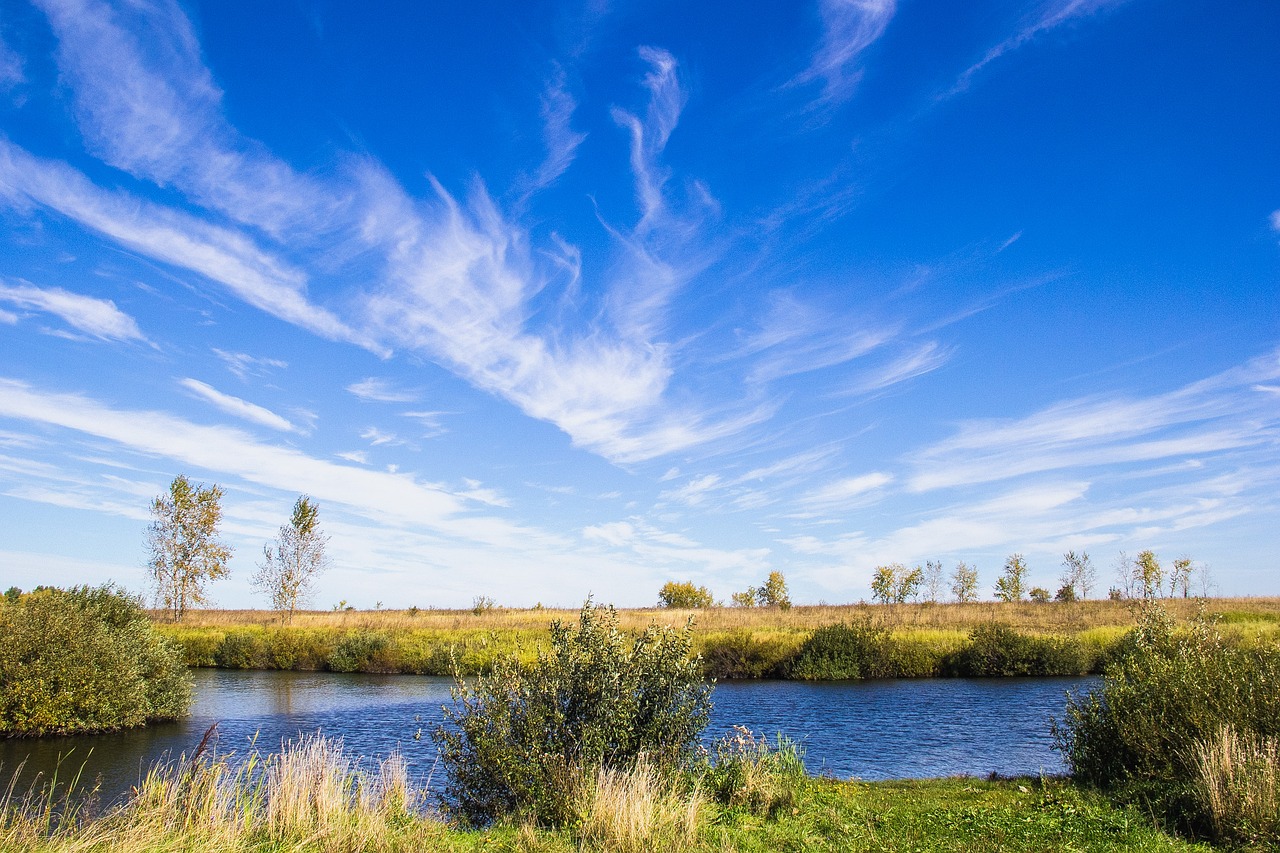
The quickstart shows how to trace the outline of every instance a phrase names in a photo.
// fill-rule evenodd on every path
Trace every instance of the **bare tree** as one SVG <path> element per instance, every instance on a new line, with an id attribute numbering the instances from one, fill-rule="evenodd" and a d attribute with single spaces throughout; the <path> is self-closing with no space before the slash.
<path id="1" fill-rule="evenodd" d="M 1133 598 L 1134 580 L 1132 562 L 1125 551 L 1120 551 L 1113 565 L 1114 574 L 1119 585 L 1112 588 L 1112 598 L 1117 597 L 1114 593 L 1118 592 L 1126 599 Z"/>
<path id="2" fill-rule="evenodd" d="M 1096 582 L 1096 570 L 1087 551 L 1077 554 L 1072 550 L 1065 553 L 1063 557 L 1061 581 L 1064 588 L 1069 586 L 1077 597 L 1081 599 L 1087 599 Z"/>
<path id="3" fill-rule="evenodd" d="M 250 583 L 253 587 L 262 591 L 270 597 L 273 609 L 281 613 L 286 622 L 290 622 L 297 607 L 308 600 L 313 591 L 315 579 L 329 566 L 329 559 L 324 550 L 330 538 L 321 532 L 318 521 L 318 506 L 303 494 L 295 502 L 290 522 L 279 529 L 274 549 L 271 544 L 264 545 L 264 557 Z"/>
<path id="4" fill-rule="evenodd" d="M 193 485 L 185 475 L 178 475 L 172 482 L 167 493 L 159 495 L 152 501 L 150 509 L 154 519 L 147 531 L 148 569 L 157 604 L 168 612 L 172 621 L 180 622 L 188 608 L 206 602 L 204 588 L 206 583 L 226 575 L 232 549 L 218 539 L 218 526 L 222 517 L 221 501 L 224 491 L 218 486 Z"/>
<path id="5" fill-rule="evenodd" d="M 1191 559 L 1186 556 L 1173 560 L 1169 575 L 1170 589 L 1170 597 L 1176 596 L 1180 587 L 1184 598 L 1189 597 L 1189 589 L 1193 566 Z"/>
<path id="6" fill-rule="evenodd" d="M 941 561 L 926 561 L 924 572 L 924 585 L 926 592 L 927 600 L 932 603 L 936 603 L 940 600 L 943 589 L 944 578 L 943 573 L 943 566 Z"/>

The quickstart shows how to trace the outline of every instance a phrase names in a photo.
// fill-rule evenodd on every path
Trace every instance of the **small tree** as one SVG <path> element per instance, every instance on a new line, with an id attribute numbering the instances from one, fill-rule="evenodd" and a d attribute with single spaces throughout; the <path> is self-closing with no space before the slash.
<path id="1" fill-rule="evenodd" d="M 895 565 L 877 566 L 874 571 L 871 586 L 873 600 L 883 604 L 888 604 L 893 601 L 896 588 Z"/>
<path id="2" fill-rule="evenodd" d="M 1063 555 L 1061 582 L 1064 587 L 1071 586 L 1073 595 L 1071 600 L 1082 599 L 1087 599 L 1096 582 L 1096 570 L 1087 552 L 1076 553 L 1072 549 Z"/>
<path id="3" fill-rule="evenodd" d="M 937 603 L 940 599 L 942 593 L 944 580 L 942 561 L 926 561 L 923 578 L 923 583 L 927 600 L 932 603 Z"/>
<path id="4" fill-rule="evenodd" d="M 877 567 L 874 573 L 871 588 L 875 599 L 887 604 L 901 604 L 916 596 L 924 577 L 923 569 L 919 566 L 909 569 L 899 562 L 890 565 Z"/>
<path id="5" fill-rule="evenodd" d="M 748 587 L 746 590 L 732 593 L 730 599 L 733 606 L 738 607 L 755 607 L 757 599 L 757 591 L 755 587 Z"/>
<path id="6" fill-rule="evenodd" d="M 172 482 L 167 493 L 158 496 L 152 501 L 151 510 L 154 520 L 147 531 L 148 569 L 158 605 L 169 612 L 172 621 L 180 622 L 187 608 L 206 602 L 204 588 L 206 583 L 225 576 L 232 549 L 218 539 L 218 526 L 222 517 L 221 500 L 224 491 L 218 486 L 192 485 L 185 475 L 178 475 Z"/>
<path id="7" fill-rule="evenodd" d="M 714 606 L 714 598 L 706 586 L 698 587 L 691 582 L 677 582 L 671 581 L 664 584 L 659 594 L 659 606 L 668 608 L 683 609 L 709 608 Z"/>
<path id="8" fill-rule="evenodd" d="M 1039 604 L 1044 604 L 1050 602 L 1050 594 L 1049 590 L 1043 587 L 1036 586 L 1031 588 L 1028 594 L 1032 602 Z"/>
<path id="9" fill-rule="evenodd" d="M 978 572 L 976 567 L 960 561 L 956 566 L 952 574 L 951 592 L 955 600 L 960 603 L 969 603 L 977 600 L 978 578 Z"/>
<path id="10" fill-rule="evenodd" d="M 763 585 L 755 590 L 757 602 L 761 607 L 776 607 L 782 610 L 789 610 L 792 605 L 789 595 L 784 575 L 779 571 L 772 571 Z"/>
<path id="11" fill-rule="evenodd" d="M 1182 593 L 1182 597 L 1187 598 L 1189 594 L 1190 581 L 1193 570 L 1191 558 L 1183 557 L 1174 560 L 1170 572 L 1170 597 L 1175 596 L 1180 587 Z"/>
<path id="12" fill-rule="evenodd" d="M 251 581 L 251 585 L 269 596 L 273 609 L 282 614 L 287 623 L 291 623 L 295 610 L 312 595 L 316 578 L 328 567 L 330 562 L 325 550 L 329 537 L 323 534 L 318 524 L 318 507 L 307 495 L 301 495 L 295 503 L 289 523 L 280 527 L 274 549 L 271 544 L 264 545 L 264 557 Z"/>
<path id="13" fill-rule="evenodd" d="M 1016 602 L 1022 600 L 1025 592 L 1025 580 L 1027 568 L 1023 555 L 1015 553 L 1007 559 L 1001 576 L 995 586 L 995 596 L 998 600 L 1006 602 Z"/>
<path id="14" fill-rule="evenodd" d="M 1163 579 L 1163 568 L 1152 550 L 1144 550 L 1138 554 L 1133 563 L 1133 578 L 1138 590 L 1145 599 L 1160 597 Z"/>

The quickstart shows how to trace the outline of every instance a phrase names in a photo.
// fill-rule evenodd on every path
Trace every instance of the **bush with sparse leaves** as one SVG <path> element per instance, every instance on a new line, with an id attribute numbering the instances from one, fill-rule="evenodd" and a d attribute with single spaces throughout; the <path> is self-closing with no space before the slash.
<path id="1" fill-rule="evenodd" d="M 702 680 L 699 661 L 691 655 L 691 625 L 679 630 L 653 625 L 636 637 L 620 631 L 614 608 L 598 607 L 589 600 L 580 611 L 577 627 L 552 622 L 550 647 L 527 669 L 511 658 L 498 662 L 491 675 L 456 684 L 454 706 L 445 708 L 445 721 L 433 732 L 448 774 L 441 801 L 447 812 L 468 825 L 483 826 L 504 818 L 521 818 L 548 826 L 561 826 L 574 820 L 576 780 L 602 769 L 631 769 L 641 755 L 662 773 L 673 770 L 688 762 L 708 721 L 710 685 Z"/>

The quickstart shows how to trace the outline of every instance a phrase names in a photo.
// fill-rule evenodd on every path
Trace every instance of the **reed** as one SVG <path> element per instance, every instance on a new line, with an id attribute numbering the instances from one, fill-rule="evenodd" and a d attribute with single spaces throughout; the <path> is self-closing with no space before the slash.
<path id="1" fill-rule="evenodd" d="M 631 768 L 600 768 L 593 778 L 585 778 L 580 784 L 578 795 L 578 817 L 576 834 L 582 845 L 588 848 L 629 853 L 687 850 L 695 844 L 706 807 L 706 800 L 698 785 L 683 791 L 678 779 L 662 774 L 642 756 Z"/>
<path id="2" fill-rule="evenodd" d="M 1272 848 L 1280 845 L 1280 738 L 1240 734 L 1229 726 L 1222 726 L 1213 737 L 1197 744 L 1196 758 L 1198 773 L 1197 788 L 1216 841 Z"/>

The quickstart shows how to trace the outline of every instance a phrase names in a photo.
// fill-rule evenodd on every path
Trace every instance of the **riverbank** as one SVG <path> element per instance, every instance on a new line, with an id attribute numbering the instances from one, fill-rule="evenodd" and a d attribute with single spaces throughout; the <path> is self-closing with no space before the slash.
<path id="1" fill-rule="evenodd" d="M 719 806 L 705 799 L 678 820 L 654 813 L 655 801 L 614 801 L 607 817 L 596 812 L 575 829 L 549 830 L 525 826 L 501 826 L 478 831 L 462 830 L 406 809 L 405 790 L 353 792 L 349 789 L 293 792 L 289 802 L 277 804 L 261 790 L 232 795 L 221 804 L 211 797 L 196 803 L 176 790 L 144 785 L 140 796 L 120 810 L 49 832 L 38 813 L 28 820 L 8 806 L 0 823 L 0 851 L 16 853 L 207 851 L 299 852 L 357 849 L 371 853 L 410 851 L 518 851 L 528 853 L 593 850 L 625 851 L 764 851 L 785 850 L 876 851 L 956 850 L 961 851 L 1207 851 L 1211 848 L 1173 837 L 1153 827 L 1141 814 L 1110 805 L 1100 796 L 1059 780 L 1021 779 L 994 781 L 963 778 L 901 782 L 860 783 L 808 778 L 799 780 L 781 808 L 762 814 L 758 809 Z M 188 782 L 188 790 L 201 790 L 199 783 Z"/>
<path id="2" fill-rule="evenodd" d="M 693 618 L 694 651 L 701 656 L 708 678 L 807 678 L 1065 675 L 1097 673 L 1116 643 L 1134 623 L 1134 602 L 1090 601 L 1070 603 L 1008 603 L 869 605 L 795 607 L 785 611 L 761 608 L 713 608 L 702 610 L 637 609 L 619 610 L 619 623 L 624 630 L 639 631 L 653 623 L 679 626 Z M 545 646 L 549 621 L 574 621 L 577 611 L 544 609 L 410 610 L 299 612 L 287 627 L 273 611 L 192 611 L 180 626 L 157 621 L 156 629 L 180 646 L 190 667 L 447 675 L 488 673 L 496 661 L 513 655 L 527 663 Z M 1248 643 L 1275 643 L 1280 636 L 1280 598 L 1238 598 L 1204 600 L 1168 599 L 1161 602 L 1179 619 L 1189 618 L 1201 608 L 1219 619 L 1225 631 Z M 1012 631 L 986 632 L 980 654 L 975 654 L 975 631 L 1001 625 Z M 854 633 L 821 630 L 843 625 L 858 628 Z M 815 638 L 826 645 L 814 649 Z"/>

